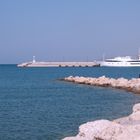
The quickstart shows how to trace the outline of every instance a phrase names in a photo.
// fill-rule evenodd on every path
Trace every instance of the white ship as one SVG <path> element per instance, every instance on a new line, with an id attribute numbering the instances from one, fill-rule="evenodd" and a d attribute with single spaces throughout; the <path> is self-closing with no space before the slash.
<path id="1" fill-rule="evenodd" d="M 138 59 L 134 59 L 129 56 L 121 57 L 117 57 L 110 59 L 106 59 L 102 61 L 100 65 L 102 66 L 115 67 L 140 67 L 140 54 Z"/>

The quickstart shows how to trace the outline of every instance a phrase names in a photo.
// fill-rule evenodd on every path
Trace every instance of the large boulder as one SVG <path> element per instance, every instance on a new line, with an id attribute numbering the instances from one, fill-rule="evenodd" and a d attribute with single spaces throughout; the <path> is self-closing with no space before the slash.
<path id="1" fill-rule="evenodd" d="M 77 136 L 73 137 L 69 137 L 62 139 L 65 140 L 140 140 L 140 104 L 136 104 L 133 108 L 133 113 L 130 115 L 126 117 L 118 119 L 113 121 L 105 120 L 99 120 L 91 122 L 88 122 L 84 124 L 79 127 L 79 132 Z"/>

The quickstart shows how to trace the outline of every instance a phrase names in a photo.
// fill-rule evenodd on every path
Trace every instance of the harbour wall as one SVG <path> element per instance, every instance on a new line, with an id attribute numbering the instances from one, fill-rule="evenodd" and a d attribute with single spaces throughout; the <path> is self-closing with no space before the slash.
<path id="1" fill-rule="evenodd" d="M 95 62 L 24 62 L 26 63 L 19 64 L 18 67 L 93 67 L 100 66 L 100 64 Z"/>

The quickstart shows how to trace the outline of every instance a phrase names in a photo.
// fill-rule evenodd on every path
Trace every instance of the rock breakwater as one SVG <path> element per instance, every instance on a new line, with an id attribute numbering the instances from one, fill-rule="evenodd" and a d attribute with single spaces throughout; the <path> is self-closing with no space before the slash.
<path id="1" fill-rule="evenodd" d="M 79 134 L 74 137 L 69 137 L 62 139 L 65 140 L 140 140 L 140 104 L 135 104 L 133 108 L 133 113 L 126 117 L 118 119 L 113 121 L 105 120 L 99 120 L 91 122 L 88 122 L 84 124 L 79 127 Z"/>
<path id="2" fill-rule="evenodd" d="M 117 78 L 119 79 L 110 78 L 103 76 L 97 78 L 87 77 L 81 77 L 77 76 L 73 77 L 74 76 L 70 76 L 63 79 L 66 81 L 71 82 L 72 82 L 80 84 L 84 84 L 96 86 L 109 87 L 115 88 L 122 89 L 136 93 L 140 94 L 140 78 L 124 79 L 126 78 Z"/>
<path id="3" fill-rule="evenodd" d="M 88 122 L 84 124 L 82 124 L 79 128 L 79 133 L 74 137 L 69 137 L 62 139 L 65 140 L 140 140 L 140 104 L 135 104 L 137 105 L 134 105 L 132 114 L 129 115 L 129 116 L 117 119 L 113 121 L 105 120 L 106 119 L 101 120 L 97 120 L 92 122 Z M 139 93 L 140 95 L 140 78 L 124 79 L 126 78 L 117 78 L 119 79 L 109 78 L 104 76 L 97 78 L 87 77 L 83 77 L 75 76 L 77 77 L 70 76 L 63 79 L 66 80 L 64 81 L 73 82 L 79 84 L 84 84 L 96 86 L 109 87 L 122 89 L 136 93 Z"/>

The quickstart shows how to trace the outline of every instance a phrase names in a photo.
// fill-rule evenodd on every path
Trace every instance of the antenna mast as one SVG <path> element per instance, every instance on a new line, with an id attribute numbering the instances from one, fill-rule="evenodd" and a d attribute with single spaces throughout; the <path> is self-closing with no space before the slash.
<path id="1" fill-rule="evenodd" d="M 138 58 L 140 61 L 140 47 L 139 50 Z"/>
<path id="2" fill-rule="evenodd" d="M 103 54 L 102 59 L 103 57 L 103 62 L 105 59 L 105 54 Z"/>

